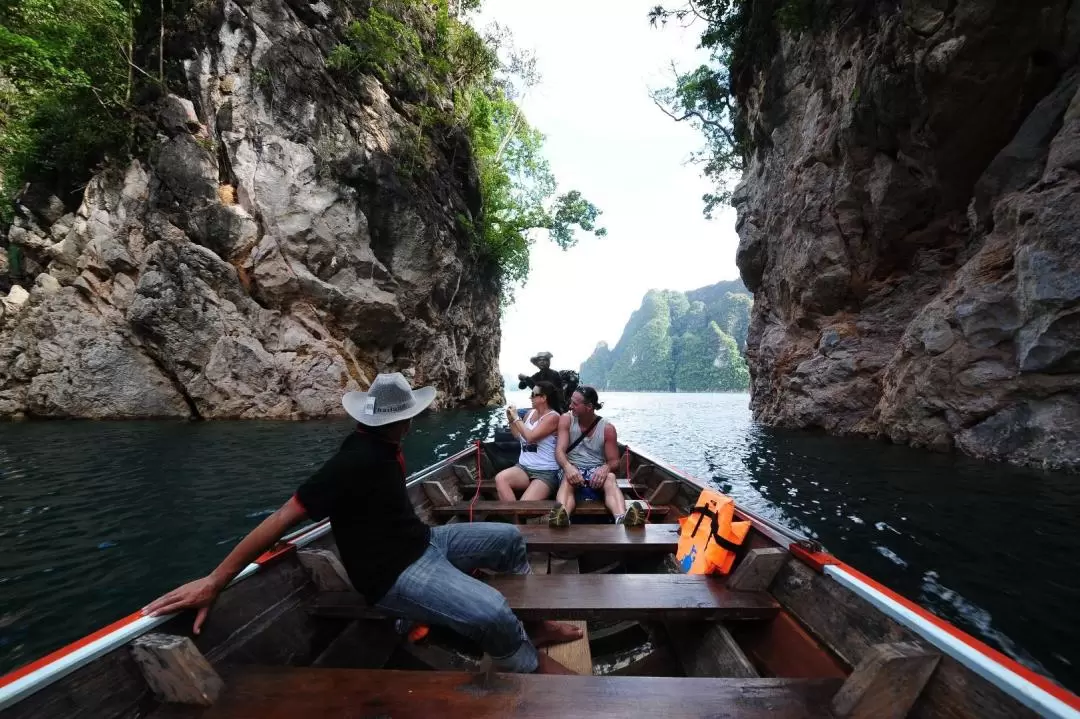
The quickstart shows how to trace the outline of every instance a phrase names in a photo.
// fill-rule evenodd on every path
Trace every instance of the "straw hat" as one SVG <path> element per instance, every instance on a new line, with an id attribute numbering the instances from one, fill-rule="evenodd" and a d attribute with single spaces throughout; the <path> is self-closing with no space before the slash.
<path id="1" fill-rule="evenodd" d="M 538 366 L 538 361 L 541 359 L 546 359 L 550 362 L 553 356 L 551 352 L 540 352 L 533 356 L 530 360 L 531 363 Z"/>
<path id="2" fill-rule="evenodd" d="M 413 390 L 409 383 L 401 373 L 378 374 L 367 392 L 354 391 L 344 394 L 342 401 L 343 407 L 352 418 L 361 423 L 370 426 L 382 426 L 414 417 L 427 408 L 435 398 L 437 392 L 436 388 L 431 386 Z"/>

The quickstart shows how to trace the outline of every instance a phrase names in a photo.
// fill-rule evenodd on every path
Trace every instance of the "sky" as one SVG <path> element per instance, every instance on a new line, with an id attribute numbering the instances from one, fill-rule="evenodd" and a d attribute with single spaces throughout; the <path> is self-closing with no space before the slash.
<path id="1" fill-rule="evenodd" d="M 539 351 L 552 351 L 554 369 L 577 369 L 601 340 L 614 347 L 627 320 L 649 289 L 687 290 L 739 277 L 734 259 L 737 242 L 732 209 L 718 214 L 710 221 L 703 219 L 701 196 L 712 187 L 686 159 L 702 145 L 701 135 L 689 125 L 671 120 L 652 103 L 648 90 L 670 85 L 672 60 L 682 70 L 695 68 L 705 58 L 696 47 L 699 30 L 680 28 L 675 22 L 661 30 L 649 26 L 646 13 L 658 0 L 549 0 L 540 3 L 517 0 L 485 0 L 481 13 L 472 20 L 479 29 L 494 20 L 512 31 L 517 47 L 534 51 L 542 81 L 523 98 L 523 110 L 530 123 L 546 136 L 544 151 L 562 192 L 576 188 L 603 211 L 600 223 L 609 230 L 606 238 L 580 233 L 578 246 L 564 252 L 540 232 L 532 249 L 529 280 L 503 314 L 500 367 L 504 374 L 532 373 L 528 359 Z"/>

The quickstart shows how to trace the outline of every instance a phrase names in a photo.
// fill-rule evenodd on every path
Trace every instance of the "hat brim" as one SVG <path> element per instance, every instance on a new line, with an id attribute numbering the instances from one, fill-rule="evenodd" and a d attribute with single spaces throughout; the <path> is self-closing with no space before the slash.
<path id="1" fill-rule="evenodd" d="M 437 396 L 437 391 L 434 385 L 413 390 L 414 406 L 398 412 L 366 415 L 362 412 L 369 393 L 356 391 L 346 393 L 342 399 L 342 404 L 345 410 L 354 420 L 368 426 L 382 426 L 414 417 L 428 408 Z"/>

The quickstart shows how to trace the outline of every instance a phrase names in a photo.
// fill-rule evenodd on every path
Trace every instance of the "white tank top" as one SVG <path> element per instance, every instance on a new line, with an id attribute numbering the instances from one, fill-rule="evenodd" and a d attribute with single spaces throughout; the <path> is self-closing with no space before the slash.
<path id="1" fill-rule="evenodd" d="M 553 471 L 559 468 L 555 455 L 557 431 L 531 444 L 523 437 L 519 437 L 519 441 L 522 447 L 518 464 L 527 469 Z M 531 431 L 536 428 L 545 417 L 556 412 L 550 411 L 542 417 L 537 417 L 536 410 L 531 410 L 523 422 L 525 427 Z M 536 451 L 525 451 L 526 445 L 531 446 L 535 445 Z"/>

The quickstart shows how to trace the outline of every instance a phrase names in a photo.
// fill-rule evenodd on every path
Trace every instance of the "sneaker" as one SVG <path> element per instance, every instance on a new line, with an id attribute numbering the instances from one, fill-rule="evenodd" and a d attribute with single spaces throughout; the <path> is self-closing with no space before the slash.
<path id="1" fill-rule="evenodd" d="M 548 526 L 559 528 L 570 526 L 570 518 L 564 506 L 557 502 L 547 517 Z"/>
<path id="2" fill-rule="evenodd" d="M 623 518 L 623 525 L 629 527 L 634 527 L 643 526 L 646 522 L 646 513 L 637 502 L 633 502 L 628 505 L 627 510 Z"/>

